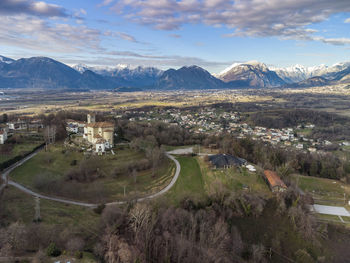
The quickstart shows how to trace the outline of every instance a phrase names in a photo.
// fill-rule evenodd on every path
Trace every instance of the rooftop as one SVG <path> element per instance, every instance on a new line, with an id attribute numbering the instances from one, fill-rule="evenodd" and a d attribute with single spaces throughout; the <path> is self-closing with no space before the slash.
<path id="1" fill-rule="evenodd" d="M 113 123 L 105 122 L 97 122 L 93 123 L 90 123 L 86 125 L 87 127 L 96 128 L 110 128 L 114 129 L 114 125 Z"/>
<path id="2" fill-rule="evenodd" d="M 265 176 L 271 186 L 272 187 L 279 186 L 284 188 L 288 188 L 287 187 L 281 179 L 277 174 L 276 172 L 269 170 L 265 170 L 264 173 Z"/>
<path id="3" fill-rule="evenodd" d="M 222 168 L 226 166 L 232 166 L 230 165 L 240 166 L 246 163 L 246 160 L 243 159 L 232 155 L 220 154 L 216 155 L 209 156 L 209 159 L 212 163 L 214 165 L 218 168 Z"/>

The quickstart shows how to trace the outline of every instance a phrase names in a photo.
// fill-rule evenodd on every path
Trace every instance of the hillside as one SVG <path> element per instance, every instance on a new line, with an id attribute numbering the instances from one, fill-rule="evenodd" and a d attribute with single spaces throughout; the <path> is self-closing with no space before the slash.
<path id="1" fill-rule="evenodd" d="M 166 90 L 191 89 L 220 89 L 228 87 L 225 83 L 211 75 L 209 72 L 197 66 L 191 66 L 189 67 L 183 67 L 177 70 L 173 69 L 169 69 L 162 74 L 156 83 L 155 86 L 156 89 Z"/>
<path id="2" fill-rule="evenodd" d="M 244 88 L 305 87 L 322 86 L 330 84 L 349 83 L 350 75 L 350 63 L 338 63 L 330 67 L 323 65 L 312 67 L 305 67 L 298 65 L 287 68 L 279 68 L 269 67 L 262 63 L 255 61 L 233 64 L 219 74 L 213 75 L 201 67 L 195 66 L 185 66 L 178 69 L 161 70 L 154 67 L 133 67 L 126 65 L 118 64 L 114 67 L 93 67 L 81 64 L 71 67 L 53 59 L 45 57 L 24 58 L 15 60 L 0 55 L 0 88 L 29 89 L 37 88 L 42 89 L 96 90 L 104 90 L 125 89 L 129 91 L 138 90 L 178 90 Z"/>
<path id="3" fill-rule="evenodd" d="M 252 87 L 274 87 L 279 86 L 285 84 L 285 82 L 275 72 L 270 70 L 265 64 L 254 61 L 240 64 L 235 64 L 228 69 L 224 71 L 218 75 L 221 80 L 229 84 L 233 84 L 236 86 L 237 81 L 239 81 L 247 86 Z"/>

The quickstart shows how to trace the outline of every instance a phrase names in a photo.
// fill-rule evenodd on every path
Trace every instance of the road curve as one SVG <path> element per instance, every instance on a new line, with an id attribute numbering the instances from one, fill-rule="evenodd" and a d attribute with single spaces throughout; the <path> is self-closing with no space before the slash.
<path id="1" fill-rule="evenodd" d="M 66 199 L 57 197 L 52 197 L 40 194 L 33 191 L 28 188 L 24 187 L 24 186 L 9 179 L 9 175 L 11 171 L 18 167 L 33 157 L 40 151 L 34 152 L 4 171 L 2 175 L 2 178 L 4 182 L 7 180 L 8 184 L 9 185 L 13 186 L 21 191 L 33 196 L 48 200 L 53 201 L 74 205 L 91 208 L 95 208 L 100 204 L 95 204 L 76 201 Z M 165 193 L 171 189 L 176 182 L 180 174 L 181 167 L 179 162 L 170 154 L 166 153 L 166 156 L 170 159 L 175 162 L 176 166 L 175 174 L 170 183 L 165 188 L 158 192 L 154 194 L 134 200 L 138 202 L 150 199 L 155 198 Z M 127 201 L 115 201 L 104 204 L 108 206 L 111 205 L 119 205 L 127 203 Z M 5 187 L 5 183 L 4 183 L 0 188 Z"/>

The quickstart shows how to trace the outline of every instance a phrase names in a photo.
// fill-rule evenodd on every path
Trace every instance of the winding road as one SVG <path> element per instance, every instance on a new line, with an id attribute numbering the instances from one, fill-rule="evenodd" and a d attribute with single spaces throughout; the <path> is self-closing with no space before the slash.
<path id="1" fill-rule="evenodd" d="M 58 197 L 53 197 L 37 193 L 25 187 L 24 186 L 9 179 L 9 173 L 15 169 L 38 154 L 41 149 L 40 149 L 21 160 L 5 170 L 4 170 L 2 175 L 3 183 L 0 187 L 0 192 L 6 185 L 6 180 L 8 185 L 10 185 L 30 195 L 44 199 L 74 205 L 91 208 L 95 208 L 100 204 L 95 204 L 76 201 L 71 200 Z M 174 185 L 179 177 L 181 168 L 180 164 L 173 156 L 166 152 L 166 156 L 170 159 L 175 162 L 176 166 L 175 174 L 170 183 L 165 188 L 158 192 L 154 194 L 144 197 L 134 200 L 138 202 L 143 201 L 155 198 L 165 193 L 171 189 Z M 119 205 L 127 203 L 127 201 L 115 201 L 104 204 L 108 206 L 111 205 Z"/>

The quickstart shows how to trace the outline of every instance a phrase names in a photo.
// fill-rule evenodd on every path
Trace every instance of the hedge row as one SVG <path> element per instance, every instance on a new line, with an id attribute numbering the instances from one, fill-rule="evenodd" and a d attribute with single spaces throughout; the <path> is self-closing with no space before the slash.
<path id="1" fill-rule="evenodd" d="M 7 168 L 8 168 L 17 162 L 21 160 L 29 155 L 33 153 L 46 144 L 44 143 L 42 143 L 31 150 L 31 151 L 24 154 L 18 155 L 0 164 L 0 171 L 2 171 Z"/>

